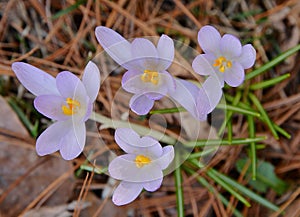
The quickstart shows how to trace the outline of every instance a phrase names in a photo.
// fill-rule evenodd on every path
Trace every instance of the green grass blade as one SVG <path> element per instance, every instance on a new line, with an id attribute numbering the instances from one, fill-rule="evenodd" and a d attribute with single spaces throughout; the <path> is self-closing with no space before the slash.
<path id="1" fill-rule="evenodd" d="M 36 138 L 38 133 L 37 129 L 38 127 L 38 123 L 35 123 L 35 125 L 32 125 L 32 124 L 26 115 L 18 105 L 16 101 L 12 98 L 11 97 L 8 101 L 8 102 L 12 108 L 16 113 L 18 117 L 19 117 L 21 121 L 33 137 Z"/>
<path id="2" fill-rule="evenodd" d="M 263 119 L 266 123 L 268 126 L 274 137 L 274 138 L 278 140 L 279 138 L 279 137 L 276 130 L 275 130 L 274 126 L 272 122 L 269 118 L 266 112 L 261 104 L 255 95 L 251 93 L 247 94 L 253 103 L 257 108 L 261 114 L 261 115 Z"/>
<path id="3" fill-rule="evenodd" d="M 206 171 L 207 175 L 212 179 L 226 190 L 233 196 L 239 200 L 241 202 L 248 207 L 250 207 L 251 206 L 249 202 L 241 195 L 232 188 L 231 186 L 226 183 L 215 174 L 213 173 L 211 169 L 210 169 Z M 191 159 L 193 160 L 189 160 L 189 162 L 196 166 L 201 167 L 196 159 Z"/>
<path id="4" fill-rule="evenodd" d="M 150 114 L 165 114 L 172 113 L 176 113 L 184 111 L 187 111 L 182 107 L 178 107 L 174 108 L 170 108 L 164 109 L 153 110 L 148 113 Z"/>
<path id="5" fill-rule="evenodd" d="M 78 8 L 78 7 L 86 2 L 86 0 L 78 0 L 76 3 L 62 10 L 61 10 L 52 16 L 52 18 L 53 20 L 58 18 L 64 15 L 69 13 Z"/>
<path id="6" fill-rule="evenodd" d="M 274 211 L 278 211 L 279 209 L 279 207 L 270 202 L 259 195 L 250 190 L 239 183 L 217 171 L 213 169 L 210 169 L 214 174 L 230 185 L 234 187 L 242 193 L 251 199 L 268 208 Z"/>
<path id="7" fill-rule="evenodd" d="M 289 139 L 291 138 L 291 135 L 288 133 L 283 129 L 279 126 L 271 121 L 272 124 L 277 132 Z M 242 102 L 238 102 L 238 106 L 245 109 L 252 110 L 252 108 L 248 105 Z M 225 95 L 226 99 L 231 102 L 235 99 L 231 96 L 227 95 Z M 261 115 L 260 117 L 258 117 L 260 120 L 265 121 Z"/>
<path id="8" fill-rule="evenodd" d="M 218 104 L 216 108 L 221 109 L 227 110 L 243 114 L 248 115 L 250 115 L 258 117 L 261 115 L 257 112 L 252 110 L 248 110 L 237 106 L 224 104 Z"/>
<path id="9" fill-rule="evenodd" d="M 254 84 L 250 85 L 250 89 L 252 90 L 256 90 L 266 88 L 274 85 L 290 77 L 290 76 L 289 72 L 288 74 L 285 74 L 281 76 L 271 79 L 267 80 Z"/>
<path id="10" fill-rule="evenodd" d="M 186 145 L 188 147 L 197 147 L 223 145 L 240 145 L 249 144 L 252 142 L 260 142 L 266 139 L 268 137 L 263 136 L 262 137 L 250 138 L 236 138 L 231 140 L 231 141 L 224 139 L 220 139 L 202 140 L 190 141 L 190 142 L 183 144 Z"/>
<path id="11" fill-rule="evenodd" d="M 300 50 L 300 44 L 298 44 L 298 45 L 284 52 L 275 58 L 257 69 L 252 71 L 246 75 L 245 80 L 251 79 L 252 78 L 256 76 L 273 67 L 282 61 L 286 59 L 286 58 Z"/>
<path id="12" fill-rule="evenodd" d="M 194 171 L 190 168 L 184 165 L 183 164 L 183 169 L 188 173 L 191 175 L 197 175 L 196 177 L 197 181 L 209 190 L 213 194 L 218 196 L 223 204 L 227 207 L 230 206 L 230 208 L 235 216 L 238 217 L 243 217 L 243 216 L 238 210 L 233 208 L 228 200 L 221 194 L 217 191 L 208 183 L 206 179 L 200 176 Z"/>
<path id="13" fill-rule="evenodd" d="M 221 126 L 219 130 L 218 131 L 218 135 L 220 138 L 225 129 L 226 125 L 230 120 L 233 114 L 233 112 L 231 111 L 227 111 L 226 113 L 226 117 Z M 232 104 L 234 106 L 236 106 L 240 100 L 242 95 L 240 91 L 238 91 L 236 95 L 233 99 Z"/>
<path id="14" fill-rule="evenodd" d="M 252 179 L 255 180 L 256 180 L 257 168 L 257 161 L 256 148 L 256 144 L 255 142 L 251 142 L 250 145 L 250 155 L 252 170 Z M 255 131 L 254 118 L 251 116 L 247 116 L 248 126 L 249 137 L 251 138 L 255 138 Z"/>

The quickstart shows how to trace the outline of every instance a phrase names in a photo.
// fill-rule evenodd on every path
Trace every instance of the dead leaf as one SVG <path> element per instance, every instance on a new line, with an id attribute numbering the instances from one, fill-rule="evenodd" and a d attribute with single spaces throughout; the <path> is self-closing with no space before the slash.
<path id="1" fill-rule="evenodd" d="M 0 141 L 0 187 L 1 191 L 0 198 L 0 216 L 5 214 L 6 217 L 13 216 L 17 216 L 32 201 L 51 183 L 57 179 L 61 175 L 72 168 L 71 163 L 55 157 L 38 157 L 34 149 L 27 149 L 20 146 L 14 145 L 7 142 Z M 29 137 L 28 133 L 14 112 L 7 103 L 0 95 L 0 104 L 1 108 L 0 113 L 0 127 L 14 132 L 25 137 Z M 45 204 L 54 205 L 60 205 L 65 203 L 69 199 L 74 187 L 74 181 L 73 177 L 71 177 L 55 190 L 51 196 L 45 200 Z"/>

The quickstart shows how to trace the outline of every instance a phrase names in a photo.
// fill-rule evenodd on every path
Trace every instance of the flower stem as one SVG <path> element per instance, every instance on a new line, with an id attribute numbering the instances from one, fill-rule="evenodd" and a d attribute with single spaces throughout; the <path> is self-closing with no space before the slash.
<path id="1" fill-rule="evenodd" d="M 151 129 L 147 127 L 132 123 L 131 123 L 127 121 L 114 120 L 100 114 L 93 112 L 90 117 L 90 120 L 92 120 L 102 124 L 101 129 L 106 128 L 114 128 L 112 129 L 121 128 L 130 128 L 134 130 L 139 134 L 143 136 L 146 135 L 151 136 L 156 139 L 167 144 L 173 145 L 176 143 L 177 139 L 170 136 L 164 134 L 164 133 Z"/>
<path id="2" fill-rule="evenodd" d="M 184 211 L 184 199 L 182 185 L 182 181 L 181 168 L 179 165 L 179 157 L 178 153 L 175 157 L 176 162 L 176 166 L 179 166 L 175 169 L 174 173 L 175 179 L 176 197 L 177 211 L 177 216 L 179 217 L 183 217 L 185 216 Z"/>

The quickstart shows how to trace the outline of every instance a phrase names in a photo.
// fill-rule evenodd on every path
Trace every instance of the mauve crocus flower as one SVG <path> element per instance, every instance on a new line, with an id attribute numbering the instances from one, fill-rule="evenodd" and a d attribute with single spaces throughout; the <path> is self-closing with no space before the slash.
<path id="1" fill-rule="evenodd" d="M 196 57 L 192 64 L 193 69 L 199 74 L 207 76 L 208 75 L 216 76 L 220 82 L 220 86 L 223 87 L 224 85 L 224 81 L 229 85 L 233 87 L 239 86 L 244 80 L 245 74 L 244 70 L 249 68 L 253 66 L 256 58 L 256 52 L 252 45 L 248 44 L 242 46 L 238 38 L 230 34 L 226 34 L 221 37 L 220 33 L 212 26 L 205 26 L 200 29 L 198 36 L 198 41 L 200 46 L 205 53 L 200 55 Z"/>
<path id="2" fill-rule="evenodd" d="M 143 189 L 151 192 L 155 191 L 161 186 L 163 178 L 163 170 L 167 168 L 174 158 L 174 150 L 173 146 L 168 146 L 162 147 L 158 141 L 151 137 L 147 136 L 141 137 L 134 131 L 128 128 L 118 128 L 115 132 L 115 140 L 120 147 L 126 154 L 116 157 L 109 165 L 108 169 L 110 176 L 121 181 L 119 185 L 114 191 L 112 201 L 117 205 L 124 205 L 129 203 L 136 199 Z"/>
<path id="3" fill-rule="evenodd" d="M 70 160 L 76 158 L 83 150 L 86 138 L 86 133 L 85 122 L 89 117 L 92 111 L 92 105 L 96 98 L 100 87 L 100 74 L 98 68 L 93 62 L 89 62 L 86 67 L 83 74 L 82 81 L 70 72 L 66 71 L 59 73 L 56 78 L 41 70 L 29 64 L 20 62 L 16 62 L 12 64 L 12 68 L 20 82 L 33 94 L 37 96 L 34 101 L 34 107 L 42 114 L 56 122 L 51 125 L 37 138 L 36 145 L 36 150 L 38 155 L 42 156 L 53 153 L 59 150 L 62 156 L 66 160 Z"/>
<path id="4" fill-rule="evenodd" d="M 122 79 L 122 87 L 127 91 L 134 94 L 130 101 L 130 108 L 136 113 L 140 115 L 144 115 L 148 113 L 153 106 L 155 100 L 158 100 L 169 93 L 175 90 L 176 86 L 174 79 L 166 70 L 171 65 L 174 58 L 174 44 L 171 38 L 165 35 L 161 35 L 156 48 L 153 43 L 146 39 L 140 38 L 136 38 L 130 43 L 115 31 L 103 26 L 96 27 L 95 33 L 98 41 L 107 53 L 119 64 L 123 67 L 128 70 L 124 75 Z"/>

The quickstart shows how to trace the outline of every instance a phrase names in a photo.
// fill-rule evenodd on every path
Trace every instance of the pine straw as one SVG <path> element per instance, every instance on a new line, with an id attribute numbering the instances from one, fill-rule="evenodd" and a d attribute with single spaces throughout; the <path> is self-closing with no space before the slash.
<path id="1" fill-rule="evenodd" d="M 19 84 L 11 70 L 10 65 L 16 61 L 24 61 L 43 69 L 54 76 L 60 71 L 67 70 L 80 75 L 87 61 L 103 50 L 95 39 L 94 30 L 97 25 L 104 25 L 114 29 L 121 33 L 126 38 L 145 36 L 155 36 L 165 33 L 175 39 L 182 40 L 189 45 L 201 51 L 197 43 L 197 33 L 200 27 L 207 24 L 214 25 L 223 32 L 233 33 L 244 40 L 254 38 L 253 43 L 257 51 L 257 67 L 276 56 L 280 50 L 284 51 L 299 43 L 299 28 L 300 4 L 298 0 L 280 1 L 269 0 L 263 1 L 214 1 L 210 0 L 202 1 L 164 1 L 160 0 L 154 1 L 123 0 L 115 1 L 104 0 L 98 1 L 88 0 L 73 11 L 65 14 L 55 19 L 50 19 L 54 14 L 74 4 L 75 0 L 65 0 L 63 4 L 56 0 L 37 1 L 11 0 L 0 2 L 1 17 L 0 26 L 0 78 L 5 80 L 5 87 L 2 93 L 5 97 L 15 96 Z M 292 140 L 281 138 L 277 141 L 272 139 L 271 135 L 262 124 L 257 123 L 258 135 L 267 135 L 269 139 L 266 143 L 267 149 L 257 151 L 259 159 L 271 162 L 276 166 L 276 172 L 281 178 L 290 183 L 292 187 L 285 195 L 279 199 L 271 189 L 264 197 L 279 205 L 283 210 L 299 197 L 299 189 L 295 190 L 295 186 L 299 185 L 300 159 L 300 116 L 299 73 L 300 69 L 299 60 L 299 55 L 294 55 L 279 65 L 262 75 L 255 78 L 254 83 L 289 72 L 291 77 L 275 87 L 270 88 L 266 91 L 259 90 L 255 92 L 273 121 L 292 134 Z M 183 174 L 184 183 L 185 209 L 187 215 L 200 216 L 211 216 L 212 211 L 216 216 L 232 216 L 232 211 L 224 206 L 218 197 L 197 184 L 195 179 Z M 136 216 L 174 216 L 176 201 L 172 176 L 165 178 L 163 187 L 152 195 L 144 194 L 136 201 L 123 209 L 133 209 Z M 240 183 L 245 184 L 243 173 L 236 177 L 235 163 L 238 158 L 245 153 L 245 149 L 239 146 L 221 148 L 213 159 L 209 162 L 209 166 L 215 166 L 222 172 L 230 176 L 234 175 Z M 110 115 L 111 107 L 111 101 L 120 86 L 121 76 L 119 75 L 107 79 L 101 88 L 97 102 L 98 109 L 105 115 Z M 30 202 L 23 212 L 32 208 L 51 192 L 53 194 L 61 182 L 73 173 L 78 166 L 85 160 L 77 159 L 73 171 L 68 171 L 41 193 L 35 200 Z M 0 128 L 0 141 L 9 143 L 27 148 L 34 148 L 32 139 L 20 137 Z M 252 207 L 239 210 L 246 216 L 264 216 L 267 210 L 254 202 Z M 247 137 L 247 127 L 243 119 L 239 118 L 233 128 L 235 137 Z M 111 131 L 101 131 L 102 137 L 112 148 L 116 148 Z M 126 98 L 114 107 L 121 113 L 126 111 Z M 99 183 L 90 176 L 88 183 L 84 181 L 84 186 Z M 230 197 L 230 202 L 233 207 L 237 207 L 237 199 Z M 211 182 L 216 191 L 224 192 L 220 187 Z M 78 195 L 78 201 L 84 200 L 85 193 Z M 79 216 L 80 210 L 75 208 L 75 216 Z M 102 206 L 96 214 L 101 217 Z M 182 74 L 182 78 L 189 78 L 189 74 Z M 12 186 L 23 180 L 21 176 Z M 201 175 L 205 176 L 204 171 L 198 171 Z M 132 119 L 138 118 L 130 113 Z M 287 195 L 294 191 L 289 199 Z M 253 16 L 249 12 L 256 12 Z M 277 212 L 271 216 L 278 216 Z M 174 124 L 170 118 L 169 123 Z M 7 197 L 11 196 L 8 191 Z M 267 19 L 266 23 L 261 21 Z M 141 123 L 146 125 L 147 121 Z"/>

